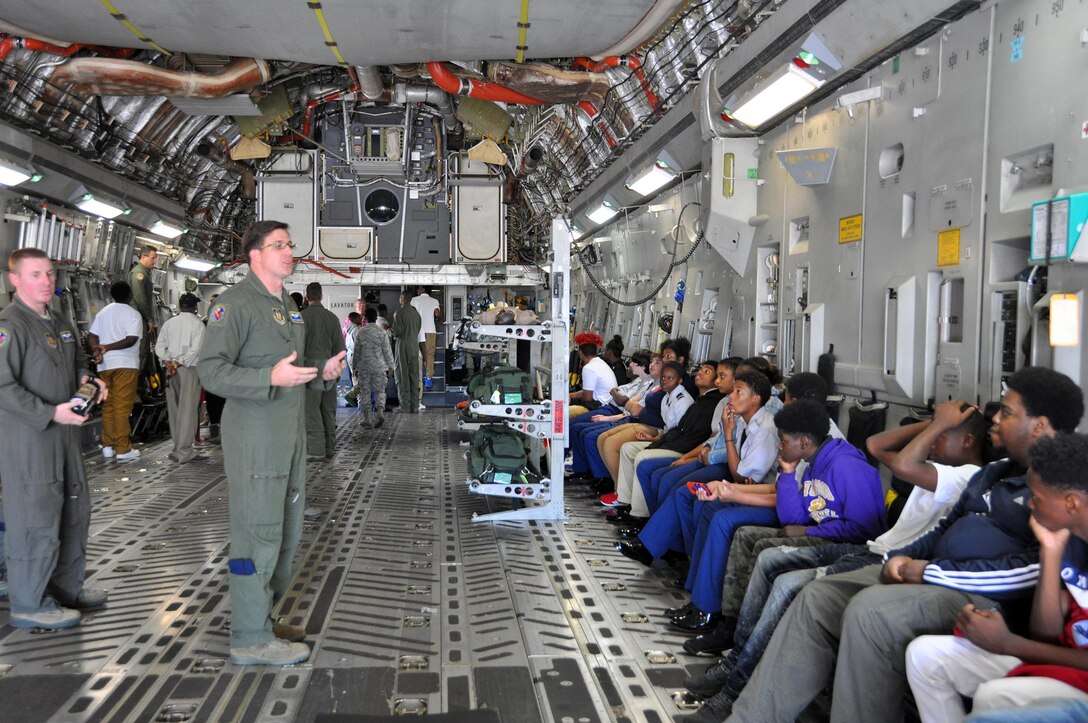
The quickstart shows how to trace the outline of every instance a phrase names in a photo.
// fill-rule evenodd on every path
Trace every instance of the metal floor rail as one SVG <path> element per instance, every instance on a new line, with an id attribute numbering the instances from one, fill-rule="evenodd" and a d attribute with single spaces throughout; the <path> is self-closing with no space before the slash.
<path id="1" fill-rule="evenodd" d="M 307 663 L 285 668 L 232 666 L 228 660 L 229 625 L 227 492 L 220 448 L 211 448 L 208 460 L 177 467 L 167 460 L 168 443 L 146 445 L 139 461 L 125 465 L 87 459 L 93 502 L 88 582 L 110 590 L 110 603 L 74 629 L 51 632 L 10 628 L 7 601 L 0 601 L 0 719 L 15 721 L 312 721 L 318 713 L 413 714 L 496 708 L 506 723 L 622 721 L 665 721 L 680 712 L 672 698 L 686 676 L 707 664 L 679 653 L 685 637 L 668 631 L 661 611 L 687 599 L 672 588 L 673 571 L 663 567 L 647 570 L 614 552 L 611 526 L 602 522 L 596 501 L 580 487 L 567 489 L 568 522 L 473 522 L 471 517 L 508 504 L 467 492 L 464 440 L 451 410 L 430 410 L 417 416 L 389 415 L 383 429 L 367 429 L 351 410 L 340 410 L 336 457 L 309 465 L 308 503 L 328 513 L 321 521 L 307 523 L 296 561 L 297 575 L 277 614 L 306 628 L 313 654 Z"/>

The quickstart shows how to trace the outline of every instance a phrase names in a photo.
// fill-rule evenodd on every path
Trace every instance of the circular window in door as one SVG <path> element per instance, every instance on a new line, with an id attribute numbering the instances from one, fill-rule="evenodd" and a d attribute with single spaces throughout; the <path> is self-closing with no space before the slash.
<path id="1" fill-rule="evenodd" d="M 368 194 L 364 201 L 364 210 L 367 217 L 376 224 L 385 224 L 394 220 L 399 212 L 399 202 L 397 196 L 388 189 L 377 189 Z"/>

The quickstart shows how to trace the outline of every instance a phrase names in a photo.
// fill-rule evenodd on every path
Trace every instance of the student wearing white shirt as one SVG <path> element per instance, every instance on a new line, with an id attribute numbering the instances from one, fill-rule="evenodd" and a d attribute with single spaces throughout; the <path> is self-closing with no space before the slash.
<path id="1" fill-rule="evenodd" d="M 128 282 L 118 281 L 111 286 L 110 293 L 115 302 L 101 309 L 90 326 L 88 340 L 101 376 L 111 391 L 102 408 L 103 419 L 102 438 L 104 458 L 125 462 L 137 459 L 141 453 L 132 447 L 130 417 L 135 402 L 140 366 L 140 349 L 138 345 L 144 331 L 144 321 L 139 312 L 128 304 L 132 294 Z"/>
<path id="2" fill-rule="evenodd" d="M 577 349 L 583 364 L 581 372 L 582 389 L 570 394 L 570 402 L 569 417 L 573 419 L 611 401 L 611 390 L 618 385 L 615 374 L 605 361 L 598 356 L 598 348 L 596 343 L 583 343 Z"/>
<path id="3" fill-rule="evenodd" d="M 424 368 L 424 385 L 428 390 L 431 386 L 430 381 L 434 376 L 434 366 L 437 331 L 436 322 L 440 322 L 442 317 L 439 302 L 428 294 L 427 289 L 421 286 L 417 290 L 417 294 L 411 301 L 411 305 L 419 312 L 422 322 L 420 336 L 420 340 L 423 344 Z"/>

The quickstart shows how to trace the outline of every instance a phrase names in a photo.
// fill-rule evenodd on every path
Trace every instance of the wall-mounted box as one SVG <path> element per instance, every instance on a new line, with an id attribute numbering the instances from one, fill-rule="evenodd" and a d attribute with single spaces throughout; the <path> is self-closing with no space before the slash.
<path id="1" fill-rule="evenodd" d="M 1088 192 L 1035 203 L 1032 207 L 1032 224 L 1030 253 L 1029 258 L 1032 263 L 1044 263 L 1057 260 L 1088 261 L 1088 241 L 1080 243 L 1088 234 Z"/>

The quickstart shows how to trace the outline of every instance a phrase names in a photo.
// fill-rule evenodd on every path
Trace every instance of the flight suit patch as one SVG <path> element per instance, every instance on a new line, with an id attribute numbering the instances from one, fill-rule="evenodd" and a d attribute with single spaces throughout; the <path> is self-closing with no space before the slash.
<path id="1" fill-rule="evenodd" d="M 10 342 L 11 338 L 11 332 L 5 327 L 0 327 L 0 348 L 4 347 Z"/>
<path id="2" fill-rule="evenodd" d="M 208 317 L 211 323 L 221 323 L 226 317 L 228 306 L 225 304 L 217 304 L 212 310 Z"/>
<path id="3" fill-rule="evenodd" d="M 289 312 L 289 316 L 292 323 L 299 324 L 303 324 L 304 322 L 303 318 L 300 312 L 294 311 L 293 312 Z"/>
<path id="4" fill-rule="evenodd" d="M 75 339 L 74 334 L 69 331 L 63 331 L 61 334 L 61 341 L 65 343 L 74 343 Z"/>
<path id="5" fill-rule="evenodd" d="M 56 337 L 52 334 L 47 333 L 45 336 L 47 344 L 52 348 L 57 348 L 58 344 Z"/>
<path id="6" fill-rule="evenodd" d="M 135 280 L 142 282 L 145 278 L 145 274 L 141 273 L 137 273 L 135 276 Z"/>
<path id="7" fill-rule="evenodd" d="M 272 314 L 274 319 L 278 324 L 282 325 L 286 323 L 286 320 L 282 310 L 278 307 L 272 309 Z"/>

